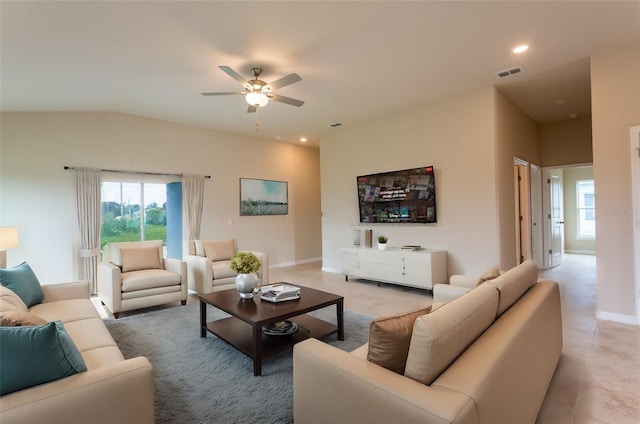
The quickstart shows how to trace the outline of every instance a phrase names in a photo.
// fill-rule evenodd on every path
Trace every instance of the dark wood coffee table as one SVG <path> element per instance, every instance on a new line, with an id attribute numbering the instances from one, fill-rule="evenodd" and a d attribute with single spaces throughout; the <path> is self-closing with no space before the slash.
<path id="1" fill-rule="evenodd" d="M 321 339 L 336 333 L 339 340 L 344 340 L 343 297 L 311 288 L 301 287 L 300 299 L 276 303 L 261 300 L 258 294 L 251 299 L 241 299 L 237 291 L 232 289 L 199 295 L 200 305 L 200 336 L 205 338 L 208 331 L 225 341 L 249 357 L 253 358 L 254 376 L 261 375 L 263 359 L 276 353 L 290 348 L 296 343 L 309 338 Z M 263 334 L 262 327 L 285 320 L 295 322 L 299 327 L 297 332 L 288 336 L 269 336 Z M 316 310 L 336 304 L 337 326 L 306 314 L 311 311 Z M 229 317 L 207 322 L 207 303 L 231 315 Z"/>

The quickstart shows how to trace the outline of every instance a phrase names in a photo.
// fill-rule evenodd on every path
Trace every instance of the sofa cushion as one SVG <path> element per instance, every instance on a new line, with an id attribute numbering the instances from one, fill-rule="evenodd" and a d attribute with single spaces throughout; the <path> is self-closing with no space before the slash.
<path id="1" fill-rule="evenodd" d="M 235 243 L 233 239 L 228 240 L 204 241 L 202 243 L 203 249 L 204 247 L 205 256 L 213 261 L 217 261 L 230 260 L 235 253 Z"/>
<path id="2" fill-rule="evenodd" d="M 487 282 L 498 290 L 500 294 L 499 296 L 498 317 L 503 313 L 537 282 L 538 276 L 538 267 L 533 261 L 528 260 L 507 271 L 499 277 Z"/>
<path id="3" fill-rule="evenodd" d="M 145 247 L 143 248 L 124 248 L 120 249 L 120 253 L 122 262 L 122 271 L 123 273 L 127 272 L 150 269 L 161 269 L 161 261 L 158 248 L 154 247 Z"/>
<path id="4" fill-rule="evenodd" d="M 52 381 L 87 370 L 86 366 L 80 353 L 67 333 L 63 325 L 59 320 L 42 326 L 16 327 L 0 327 L 0 356 L 2 360 L 0 364 L 0 396 L 26 388 Z"/>
<path id="5" fill-rule="evenodd" d="M 27 312 L 28 308 L 19 296 L 11 290 L 4 286 L 0 285 L 0 312 L 9 311 L 18 311 Z"/>
<path id="6" fill-rule="evenodd" d="M 149 270 L 134 271 L 121 274 L 122 282 L 122 291 L 125 292 L 141 290 L 152 288 L 169 286 L 174 285 L 179 285 L 181 282 L 181 275 L 168 271 L 160 269 L 147 269 Z"/>
<path id="7" fill-rule="evenodd" d="M 405 376 L 428 385 L 432 383 L 471 343 L 491 325 L 496 316 L 498 301 L 498 292 L 494 287 L 485 284 L 448 303 L 437 310 L 417 318 L 415 322 L 408 353 L 405 371 Z"/>
<path id="8" fill-rule="evenodd" d="M 236 272 L 231 269 L 230 265 L 231 261 L 229 260 L 224 261 L 212 262 L 212 272 L 214 280 L 223 278 L 234 277 L 238 275 Z"/>
<path id="9" fill-rule="evenodd" d="M 68 299 L 51 302 L 46 302 L 36 305 L 29 309 L 29 312 L 49 321 L 59 320 L 66 324 L 74 321 L 101 317 L 90 299 Z"/>
<path id="10" fill-rule="evenodd" d="M 25 262 L 15 267 L 6 269 L 0 269 L 0 284 L 10 289 L 18 295 L 28 307 L 41 302 L 44 300 L 44 295 L 37 277 L 29 265 Z"/>
<path id="11" fill-rule="evenodd" d="M 404 373 L 414 323 L 417 318 L 430 312 L 431 306 L 419 309 L 419 310 L 373 319 L 370 324 L 367 360 L 390 370 L 400 374 Z"/>
<path id="12" fill-rule="evenodd" d="M 5 311 L 0 313 L 0 326 L 7 326 L 11 327 L 20 326 L 37 326 L 46 324 L 48 322 L 46 320 L 36 315 L 32 314 L 28 312 L 18 311 Z"/>

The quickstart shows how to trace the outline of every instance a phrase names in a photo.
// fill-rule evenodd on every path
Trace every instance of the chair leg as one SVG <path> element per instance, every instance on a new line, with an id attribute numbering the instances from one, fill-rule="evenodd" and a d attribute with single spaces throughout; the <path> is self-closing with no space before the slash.
<path id="1" fill-rule="evenodd" d="M 186 305 L 187 301 L 185 300 L 181 300 L 181 305 Z"/>

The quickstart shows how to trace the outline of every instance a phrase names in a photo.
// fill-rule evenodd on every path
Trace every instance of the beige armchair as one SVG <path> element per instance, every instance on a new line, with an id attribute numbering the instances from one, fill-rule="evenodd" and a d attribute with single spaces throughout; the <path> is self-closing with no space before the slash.
<path id="1" fill-rule="evenodd" d="M 237 274 L 230 267 L 230 260 L 237 250 L 235 239 L 226 240 L 189 240 L 188 245 L 188 253 L 184 258 L 188 265 L 188 274 L 189 288 L 201 294 L 232 288 Z M 268 255 L 263 252 L 251 251 L 261 260 L 261 266 L 258 275 L 260 285 L 269 284 L 269 266 Z"/>
<path id="2" fill-rule="evenodd" d="M 105 306 L 118 318 L 120 312 L 132 310 L 179 301 L 184 305 L 188 297 L 187 263 L 179 260 L 163 257 L 163 244 L 161 240 L 155 241 L 127 242 L 116 242 L 107 244 L 103 252 L 102 262 L 98 266 L 98 295 Z"/>

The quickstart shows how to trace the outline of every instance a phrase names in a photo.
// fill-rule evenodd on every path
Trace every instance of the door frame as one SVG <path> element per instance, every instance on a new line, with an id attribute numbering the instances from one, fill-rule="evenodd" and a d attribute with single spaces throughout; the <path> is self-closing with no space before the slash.
<path id="1" fill-rule="evenodd" d="M 640 126 L 635 126 L 630 128 L 630 153 L 632 180 L 631 179 L 632 202 L 633 209 L 632 218 L 634 245 L 634 268 L 635 272 L 636 304 L 636 323 L 640 325 Z"/>

